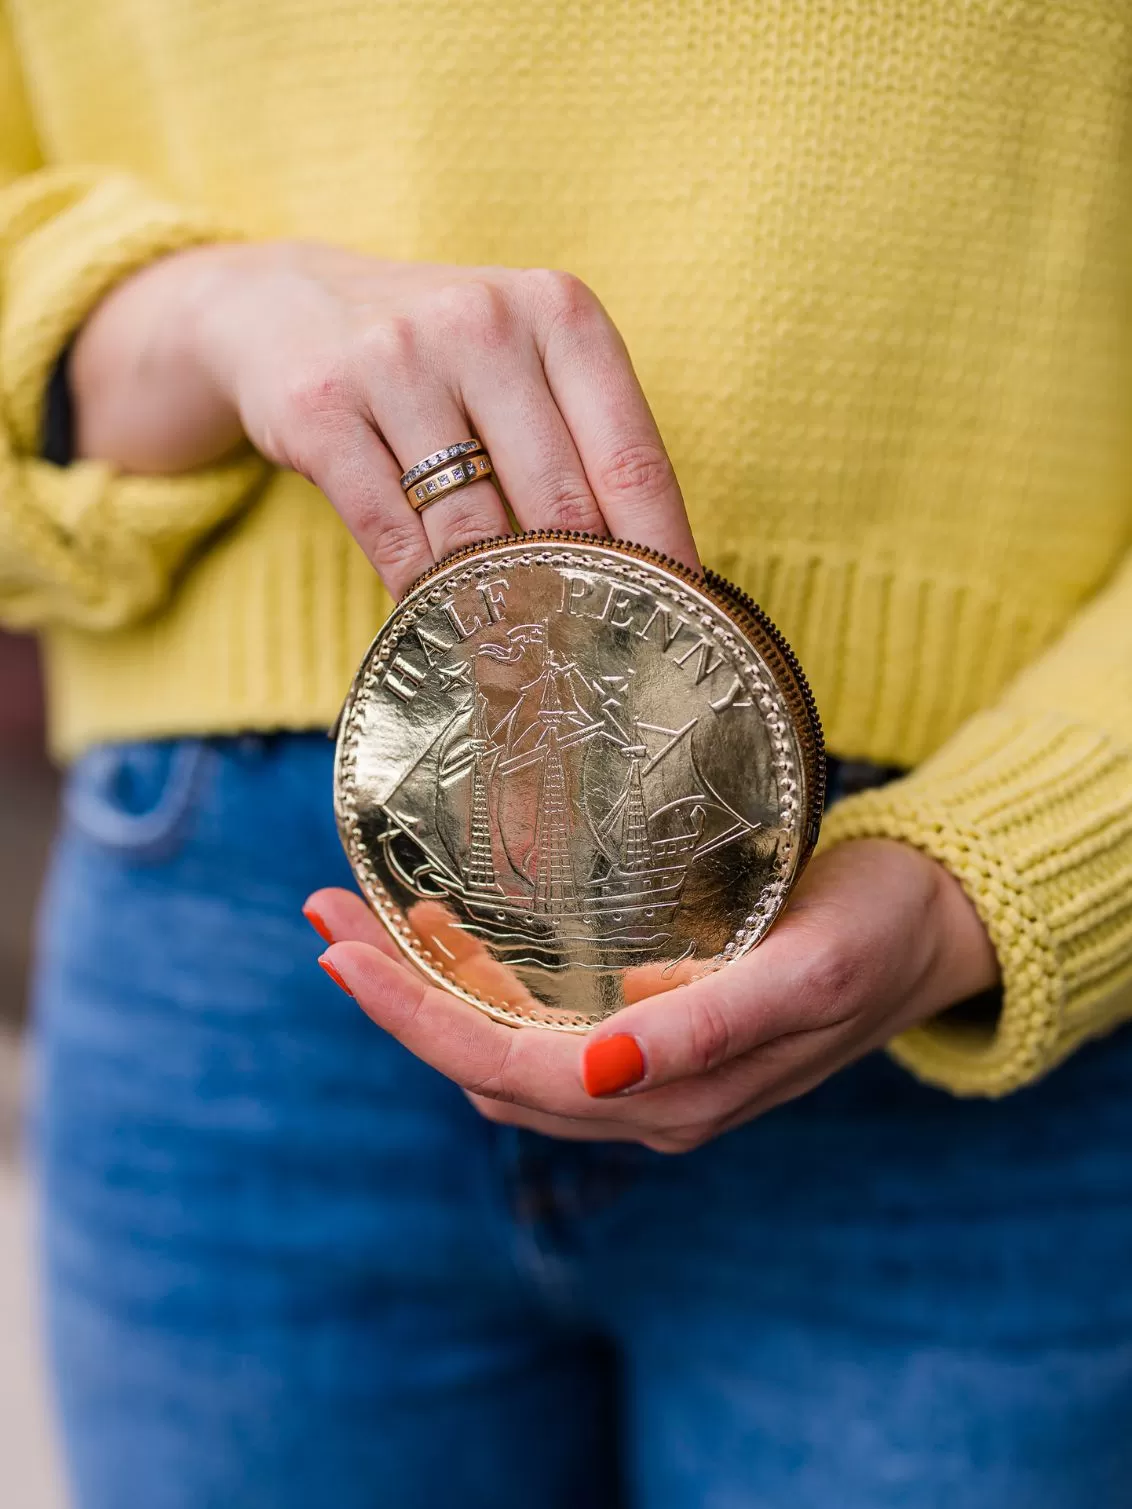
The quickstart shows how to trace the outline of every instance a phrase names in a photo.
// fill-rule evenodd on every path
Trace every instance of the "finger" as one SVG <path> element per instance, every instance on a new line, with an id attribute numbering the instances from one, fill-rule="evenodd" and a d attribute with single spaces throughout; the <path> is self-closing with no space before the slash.
<path id="1" fill-rule="evenodd" d="M 550 392 L 539 355 L 529 331 L 523 330 L 507 353 L 506 361 L 473 358 L 463 377 L 461 394 L 476 431 L 489 450 L 499 481 L 518 522 L 525 529 L 566 530 L 607 537 L 609 531 L 589 483 L 574 440 Z"/>
<path id="2" fill-rule="evenodd" d="M 808 1093 L 833 1074 L 853 1063 L 879 1045 L 851 1036 L 842 1028 L 792 1034 L 767 1047 L 777 1050 L 769 1059 L 765 1048 L 753 1054 L 748 1092 L 737 1107 L 718 1124 L 717 1135 L 765 1114 L 779 1105 Z"/>
<path id="3" fill-rule="evenodd" d="M 470 934 L 447 903 L 433 897 L 415 902 L 407 908 L 405 919 L 419 946 L 443 971 L 448 981 L 477 999 L 492 1002 L 526 1017 L 538 1004 L 516 974 L 501 960 L 495 958 L 483 941 Z"/>
<path id="4" fill-rule="evenodd" d="M 597 1117 L 603 1112 L 582 1089 L 579 1066 L 581 1043 L 575 1036 L 531 1028 L 512 1028 L 501 1025 L 449 993 L 435 987 L 377 949 L 359 942 L 333 944 L 323 956 L 368 1016 L 413 1053 L 466 1090 L 492 1098 L 518 1103 L 555 1115 Z"/>
<path id="5" fill-rule="evenodd" d="M 619 1033 L 635 1038 L 644 1061 L 645 1075 L 624 1093 L 636 1094 L 709 1073 L 789 1033 L 835 1026 L 852 1011 L 852 994 L 849 989 L 853 955 L 836 937 L 818 936 L 806 918 L 787 916 L 757 950 L 691 983 L 627 1007 L 595 1030 L 586 1044 L 586 1058 L 603 1053 L 600 1044 Z"/>
<path id="6" fill-rule="evenodd" d="M 387 928 L 357 893 L 340 888 L 323 888 L 311 894 L 302 907 L 303 914 L 326 943 L 349 940 L 364 943 L 395 959 L 403 958 Z"/>
<path id="7" fill-rule="evenodd" d="M 512 1126 L 562 1140 L 579 1141 L 639 1141 L 642 1134 L 632 1127 L 614 1121 L 589 1118 L 556 1116 L 533 1110 L 517 1104 L 505 1102 L 466 1092 L 468 1100 L 483 1117 L 495 1124 Z"/>
<path id="8" fill-rule="evenodd" d="M 634 1141 L 664 1152 L 685 1150 L 818 1082 L 846 1056 L 842 1027 L 796 1032 L 774 1039 L 759 1050 L 691 1080 L 647 1088 L 649 1093 L 597 1100 L 586 1095 L 579 1082 L 577 1039 L 534 1029 L 512 1029 L 498 1025 L 417 976 L 390 953 L 391 939 L 381 938 L 381 949 L 361 942 L 338 943 L 323 954 L 337 978 L 373 1020 L 416 1055 L 461 1086 L 487 1119 L 571 1140 Z M 318 892 L 310 899 L 342 927 L 365 927 L 366 921 L 355 908 L 365 904 L 346 891 Z"/>
<path id="9" fill-rule="evenodd" d="M 417 578 L 434 563 L 432 547 L 420 521 L 405 501 L 399 482 L 400 472 L 388 449 L 360 415 L 344 411 L 333 418 L 323 418 L 300 449 L 297 466 L 329 499 L 393 596 L 398 599 Z"/>
<path id="10" fill-rule="evenodd" d="M 589 1125 L 613 1125 L 615 1140 L 633 1140 L 662 1153 L 685 1152 L 699 1146 L 817 1085 L 834 1071 L 861 1056 L 870 1047 L 848 1023 L 795 1032 L 771 1039 L 747 1054 L 727 1061 L 714 1070 L 603 1104 L 608 1121 Z M 501 1108 L 494 1119 L 508 1121 L 515 1114 L 531 1114 L 509 1106 Z M 558 1118 L 546 1118 L 548 1133 L 554 1135 L 550 1124 Z M 569 1123 L 583 1125 L 578 1117 Z"/>
<path id="11" fill-rule="evenodd" d="M 674 1142 L 674 1132 L 731 1112 L 743 1096 L 737 1065 L 730 1064 L 692 1085 L 667 1086 L 643 1096 L 596 1099 L 584 1092 L 579 1067 L 581 1042 L 571 1035 L 530 1028 L 506 1028 L 428 982 L 382 951 L 358 942 L 340 942 L 327 949 L 321 960 L 372 1020 L 414 1054 L 477 1098 L 500 1106 L 491 1119 L 586 1141 L 588 1125 L 598 1139 L 639 1141 L 669 1151 Z"/>
<path id="12" fill-rule="evenodd" d="M 648 546 L 699 571 L 699 561 L 680 489 L 663 443 L 621 337 L 595 296 L 577 279 L 558 273 L 527 274 L 528 295 L 534 306 L 533 328 L 550 390 L 573 438 L 601 512 L 613 536 Z"/>
<path id="13" fill-rule="evenodd" d="M 381 385 L 371 387 L 371 407 L 377 425 L 404 472 L 437 451 L 473 437 L 481 439 L 440 369 L 431 367 L 422 356 L 413 360 L 390 360 L 383 371 Z M 472 543 L 511 534 L 507 513 L 496 488 L 488 479 L 458 487 L 420 509 L 418 516 L 436 561 Z M 414 512 L 400 487 L 399 472 L 397 486 L 402 508 Z"/>
<path id="14" fill-rule="evenodd" d="M 742 1125 L 782 1103 L 808 1092 L 829 1076 L 869 1050 L 869 1044 L 856 1040 L 848 1044 L 843 1028 L 789 1034 L 698 1079 L 636 1099 L 634 1110 L 648 1102 L 652 1113 L 648 1119 L 598 1119 L 556 1116 L 469 1093 L 468 1099 L 485 1119 L 564 1140 L 634 1142 L 665 1153 L 688 1151 Z"/>
<path id="15" fill-rule="evenodd" d="M 420 946 L 444 963 L 452 980 L 477 996 L 504 1002 L 517 1010 L 529 1009 L 535 1004 L 528 992 L 519 992 L 518 982 L 492 957 L 484 944 L 461 927 L 448 907 L 435 899 L 417 901 L 407 909 L 405 920 Z M 303 905 L 303 914 L 326 943 L 353 941 L 373 947 L 411 972 L 413 959 L 404 953 L 385 924 L 356 893 L 338 888 L 326 888 L 312 894 Z"/>

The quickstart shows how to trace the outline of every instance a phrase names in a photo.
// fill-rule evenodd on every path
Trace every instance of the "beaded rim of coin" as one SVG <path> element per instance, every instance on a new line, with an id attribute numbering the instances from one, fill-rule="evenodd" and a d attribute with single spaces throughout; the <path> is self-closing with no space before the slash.
<path id="1" fill-rule="evenodd" d="M 362 659 L 334 730 L 337 737 L 334 782 L 335 808 L 341 841 L 364 896 L 405 955 L 434 982 L 499 1021 L 512 1026 L 538 1026 L 575 1032 L 591 1030 L 598 1017 L 499 1000 L 470 991 L 419 938 L 385 886 L 363 837 L 356 799 L 356 770 L 360 710 L 378 690 L 406 630 L 458 586 L 470 585 L 498 570 L 502 557 L 519 565 L 593 567 L 595 553 L 610 573 L 625 580 L 645 577 L 648 585 L 691 613 L 743 669 L 755 689 L 784 790 L 784 820 L 790 817 L 799 836 L 797 844 L 781 843 L 774 859 L 775 876 L 727 944 L 696 971 L 703 975 L 748 952 L 768 933 L 815 847 L 824 803 L 825 765 L 822 730 L 814 698 L 796 656 L 774 623 L 745 593 L 710 570 L 701 575 L 662 554 L 634 544 L 571 532 L 535 531 L 479 543 L 451 554 L 424 573 L 395 607 Z M 723 615 L 727 628 L 720 627 L 706 605 Z"/>

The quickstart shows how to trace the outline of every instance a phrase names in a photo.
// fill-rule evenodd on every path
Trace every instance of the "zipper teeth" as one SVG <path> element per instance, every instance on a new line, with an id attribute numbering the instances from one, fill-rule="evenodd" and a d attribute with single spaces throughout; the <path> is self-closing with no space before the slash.
<path id="1" fill-rule="evenodd" d="M 732 617 L 745 616 L 751 619 L 772 643 L 792 677 L 801 702 L 812 743 L 814 796 L 814 807 L 819 816 L 824 809 L 826 780 L 825 743 L 819 712 L 808 680 L 795 653 L 773 620 L 750 596 L 710 568 L 701 575 L 663 552 L 628 541 L 599 537 L 576 531 L 538 530 L 484 540 L 458 549 L 434 564 L 413 583 L 401 601 L 405 602 L 451 565 L 494 547 L 524 547 L 550 543 L 572 544 L 601 548 L 661 566 L 706 595 Z"/>
<path id="2" fill-rule="evenodd" d="M 826 778 L 825 741 L 819 711 L 809 682 L 795 652 L 772 619 L 750 596 L 709 568 L 704 577 L 715 590 L 756 621 L 780 653 L 794 679 L 803 704 L 813 742 L 815 792 L 817 811 L 824 811 Z"/>
<path id="3" fill-rule="evenodd" d="M 703 587 L 705 578 L 682 563 L 656 550 L 629 541 L 600 537 L 578 531 L 534 530 L 485 540 L 461 547 L 436 563 L 418 578 L 407 591 L 403 602 L 440 572 L 458 561 L 498 546 L 531 546 L 544 543 L 564 543 L 603 548 L 663 566 L 691 585 Z M 730 586 L 721 578 L 717 579 L 725 586 Z"/>
<path id="4" fill-rule="evenodd" d="M 494 537 L 461 547 L 440 559 L 413 582 L 395 606 L 400 607 L 436 576 L 453 564 L 467 557 L 478 554 L 492 547 L 547 538 L 579 540 L 589 538 L 580 534 L 530 532 L 525 534 Z"/>

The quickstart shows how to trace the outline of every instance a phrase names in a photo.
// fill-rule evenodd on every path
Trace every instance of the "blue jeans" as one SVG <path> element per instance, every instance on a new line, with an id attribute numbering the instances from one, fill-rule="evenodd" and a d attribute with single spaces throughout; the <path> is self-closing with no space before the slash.
<path id="1" fill-rule="evenodd" d="M 320 945 L 298 911 L 311 888 L 350 880 L 330 815 L 331 746 L 319 736 L 139 745 L 95 751 L 74 769 L 44 912 L 38 990 L 39 1150 L 49 1342 L 71 1476 L 80 1509 L 816 1509 L 1118 1509 L 1132 1502 L 1132 1034 L 1086 1049 L 1044 1083 L 1000 1103 L 962 1102 L 917 1084 L 880 1055 L 697 1153 L 671 1159 L 633 1147 L 561 1143 L 482 1122 L 457 1090 L 385 1037 L 313 965 Z"/>

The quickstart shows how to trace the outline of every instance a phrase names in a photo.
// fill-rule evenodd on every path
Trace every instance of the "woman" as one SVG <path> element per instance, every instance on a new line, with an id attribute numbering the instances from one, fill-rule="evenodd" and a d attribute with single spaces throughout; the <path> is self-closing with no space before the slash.
<path id="1" fill-rule="evenodd" d="M 38 996 L 45 1275 L 56 1381 L 76 1501 L 84 1506 L 646 1505 L 1117 1505 L 1132 1466 L 1130 1036 L 1083 1045 L 1132 1013 L 1132 757 L 1127 126 L 1131 29 L 1122 6 L 686 7 L 445 6 L 4 0 L 0 591 L 7 620 L 44 630 L 55 746 L 72 764 L 43 930 Z M 499 493 L 481 479 L 415 513 L 398 485 L 402 470 L 470 434 L 483 440 L 518 524 L 608 533 L 716 567 L 761 601 L 793 643 L 816 688 L 842 797 L 791 911 L 758 951 L 712 978 L 624 1012 L 583 1041 L 499 1027 L 414 979 L 352 892 L 332 827 L 326 729 L 391 595 L 452 549 L 510 527 Z M 317 974 L 300 904 L 329 945 L 321 961 L 362 1012 Z"/>

